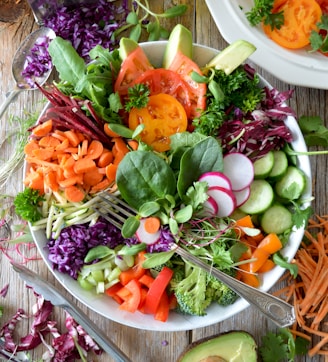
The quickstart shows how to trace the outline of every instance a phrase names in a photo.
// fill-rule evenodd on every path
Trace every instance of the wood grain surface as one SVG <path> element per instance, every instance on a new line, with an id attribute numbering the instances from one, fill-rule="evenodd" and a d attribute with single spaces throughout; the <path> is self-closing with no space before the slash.
<path id="1" fill-rule="evenodd" d="M 178 332 L 152 332 L 144 330 L 137 330 L 111 321 L 88 309 L 75 300 L 73 302 L 82 308 L 134 362 L 174 362 L 190 342 L 219 333 L 234 330 L 245 330 L 249 332 L 259 341 L 262 335 L 269 330 L 275 330 L 274 324 L 264 318 L 252 306 L 224 322 L 190 331 Z M 187 13 L 179 19 L 167 20 L 165 25 L 172 28 L 179 21 L 193 32 L 194 42 L 218 49 L 224 48 L 227 44 L 220 34 L 208 10 L 204 0 L 157 0 L 150 3 L 155 12 L 160 12 L 173 4 L 182 3 L 189 5 Z M 11 22 L 0 22 L 0 102 L 4 101 L 6 93 L 15 86 L 11 73 L 11 62 L 14 54 L 21 41 L 31 32 L 38 27 L 27 6 L 23 15 L 19 14 L 19 18 Z M 328 122 L 328 91 L 294 86 L 286 84 L 260 68 L 256 67 L 259 73 L 267 79 L 272 85 L 280 90 L 295 89 L 294 94 L 290 104 L 296 111 L 299 116 L 304 115 L 312 116 L 319 115 Z M 9 291 L 5 298 L 0 298 L 0 303 L 4 308 L 4 314 L 0 321 L 0 326 L 13 315 L 18 308 L 23 308 L 27 313 L 31 313 L 35 299 L 31 291 L 27 290 L 11 267 L 7 257 L 0 253 L 0 289 L 9 282 Z M 327 180 L 328 160 L 327 156 L 312 156 L 311 161 L 313 176 L 313 193 L 316 197 L 313 204 L 316 214 L 327 214 Z M 1 120 L 1 138 L 13 128 L 10 119 L 11 115 L 22 115 L 25 110 L 35 111 L 43 108 L 39 91 L 31 91 L 20 94 L 15 102 L 13 102 Z M 6 193 L 13 196 L 22 189 L 22 170 L 20 169 L 12 176 L 0 193 Z M 69 296 L 54 278 L 52 274 L 47 268 L 42 259 L 28 263 L 28 267 L 36 271 L 62 290 Z M 0 162 L 8 158 L 13 151 L 14 144 L 8 142 L 0 148 Z M 55 308 L 54 317 L 58 322 L 59 326 L 64 329 L 65 314 L 60 308 Z M 304 357 L 296 361 L 324 362 L 324 357 L 308 358 Z M 25 320 L 20 326 L 20 336 L 24 335 L 28 330 L 30 326 Z M 94 361 L 113 361 L 109 355 L 94 357 Z M 31 354 L 33 361 L 41 356 L 42 350 L 39 348 Z M 2 10 L 0 1 L 0 15 Z M 278 284 L 274 289 L 282 285 Z"/>

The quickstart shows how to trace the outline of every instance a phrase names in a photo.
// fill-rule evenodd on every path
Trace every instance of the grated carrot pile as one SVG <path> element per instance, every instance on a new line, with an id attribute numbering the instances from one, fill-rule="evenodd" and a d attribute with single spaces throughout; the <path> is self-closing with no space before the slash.
<path id="1" fill-rule="evenodd" d="M 299 336 L 309 340 L 312 344 L 308 352 L 308 356 L 321 355 L 328 357 L 328 317 L 328 277 L 328 215 L 323 216 L 316 216 L 316 220 L 311 219 L 305 232 L 305 237 L 296 255 L 294 261 L 298 267 L 298 277 L 295 279 L 287 272 L 283 278 L 287 279 L 287 286 L 274 293 L 279 296 L 294 305 L 296 320 L 295 324 L 292 326 L 291 331 L 295 336 Z"/>

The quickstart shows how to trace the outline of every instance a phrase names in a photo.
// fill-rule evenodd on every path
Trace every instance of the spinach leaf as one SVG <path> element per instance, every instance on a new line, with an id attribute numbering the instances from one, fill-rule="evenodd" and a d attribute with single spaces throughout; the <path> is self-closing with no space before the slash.
<path id="1" fill-rule="evenodd" d="M 65 40 L 60 37 L 56 37 L 50 42 L 48 50 L 51 56 L 52 62 L 59 74 L 61 80 L 66 81 L 74 85 L 78 82 L 80 78 L 84 76 L 85 64 L 84 60 L 80 57 L 70 42 Z"/>
<path id="2" fill-rule="evenodd" d="M 140 151 L 138 150 L 127 154 L 120 163 L 117 170 L 116 180 L 118 188 L 124 200 L 138 210 L 145 202 L 154 201 L 158 199 L 163 198 L 167 195 L 174 195 L 176 190 L 176 180 L 173 171 L 163 159 L 152 152 L 148 151 Z"/>
<path id="3" fill-rule="evenodd" d="M 222 150 L 217 140 L 212 137 L 206 137 L 206 138 L 198 142 L 192 147 L 186 150 L 181 158 L 180 165 L 180 170 L 178 178 L 177 187 L 179 196 L 183 199 L 187 190 L 204 172 L 215 171 L 223 172 L 223 161 Z"/>

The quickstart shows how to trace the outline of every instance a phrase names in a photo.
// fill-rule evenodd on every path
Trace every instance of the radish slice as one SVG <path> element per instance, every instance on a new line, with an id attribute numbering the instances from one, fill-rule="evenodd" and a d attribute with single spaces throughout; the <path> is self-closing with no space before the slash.
<path id="1" fill-rule="evenodd" d="M 217 186 L 232 190 L 231 189 L 232 187 L 229 178 L 224 174 L 220 172 L 213 171 L 211 172 L 207 172 L 203 174 L 199 177 L 199 181 L 206 182 L 207 182 L 209 187 Z"/>
<path id="2" fill-rule="evenodd" d="M 223 159 L 224 167 L 224 173 L 229 179 L 231 183 L 233 191 L 238 191 L 250 186 L 254 178 L 254 167 L 252 161 L 248 157 L 241 153 L 234 152 L 229 154 L 225 155 Z"/>
<path id="3" fill-rule="evenodd" d="M 140 224 L 136 232 L 136 235 L 139 241 L 148 245 L 151 245 L 157 242 L 159 239 L 161 235 L 161 230 L 159 230 L 155 233 L 150 233 L 146 231 L 144 226 L 145 222 L 145 219 L 141 219 L 140 222 Z"/>
<path id="4" fill-rule="evenodd" d="M 217 186 L 213 186 L 208 189 L 207 194 L 214 199 L 218 206 L 218 211 L 216 215 L 216 216 L 221 217 L 226 217 L 231 215 L 232 214 L 236 207 L 236 199 L 234 194 L 231 190 Z"/>
<path id="5" fill-rule="evenodd" d="M 241 190 L 237 191 L 233 191 L 234 194 L 236 198 L 236 207 L 238 207 L 244 204 L 248 199 L 250 195 L 250 188 L 249 186 Z"/>
<path id="6" fill-rule="evenodd" d="M 212 216 L 216 216 L 218 212 L 218 205 L 214 199 L 210 196 L 209 196 L 207 200 L 204 202 L 203 207 L 204 208 L 203 211 L 204 215 L 214 217 Z"/>

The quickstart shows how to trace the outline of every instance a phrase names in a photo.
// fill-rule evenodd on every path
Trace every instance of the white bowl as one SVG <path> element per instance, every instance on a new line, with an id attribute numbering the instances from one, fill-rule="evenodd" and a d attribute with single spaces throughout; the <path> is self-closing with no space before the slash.
<path id="1" fill-rule="evenodd" d="M 328 89 L 328 61 L 327 57 L 317 52 L 309 53 L 309 49 L 293 50 L 286 49 L 278 45 L 267 37 L 262 30 L 260 25 L 255 27 L 251 26 L 246 18 L 245 13 L 251 9 L 254 4 L 254 0 L 206 0 L 207 5 L 214 20 L 219 30 L 226 41 L 230 43 L 238 39 L 242 39 L 247 40 L 256 46 L 257 50 L 250 58 L 253 62 L 283 81 L 290 84 L 315 88 Z"/>
<path id="2" fill-rule="evenodd" d="M 154 320 L 153 316 L 142 314 L 138 312 L 133 314 L 119 310 L 118 304 L 108 297 L 96 294 L 82 289 L 77 282 L 67 275 L 54 271 L 51 263 L 48 259 L 48 253 L 45 247 L 47 240 L 43 231 L 32 232 L 36 244 L 45 262 L 56 278 L 74 297 L 91 309 L 109 319 L 125 325 L 141 329 L 157 331 L 178 331 L 189 330 L 210 325 L 224 320 L 232 316 L 245 309 L 249 304 L 242 299 L 237 300 L 233 305 L 226 307 L 222 307 L 214 304 L 209 308 L 206 316 L 201 317 L 180 315 L 174 312 L 170 313 L 168 321 L 164 323 Z M 141 44 L 152 63 L 156 66 L 160 66 L 161 64 L 166 42 L 162 41 L 159 42 L 147 43 Z M 304 229 L 299 229 L 292 233 L 288 244 L 283 250 L 283 255 L 290 260 L 294 257 L 303 236 Z M 294 139 L 293 144 L 294 148 L 299 151 L 306 151 L 306 146 L 304 140 L 296 121 L 294 117 L 288 117 L 287 124 L 291 131 Z M 206 64 L 219 51 L 204 46 L 194 45 L 194 60 L 201 66 Z M 267 291 L 274 285 L 284 272 L 284 268 L 276 267 L 272 270 L 264 275 L 261 289 Z M 303 170 L 307 177 L 307 186 L 306 195 L 310 198 L 311 192 L 311 172 L 309 159 L 306 155 L 299 157 L 299 167 Z M 263 79 L 261 79 L 262 85 L 271 86 Z"/>

